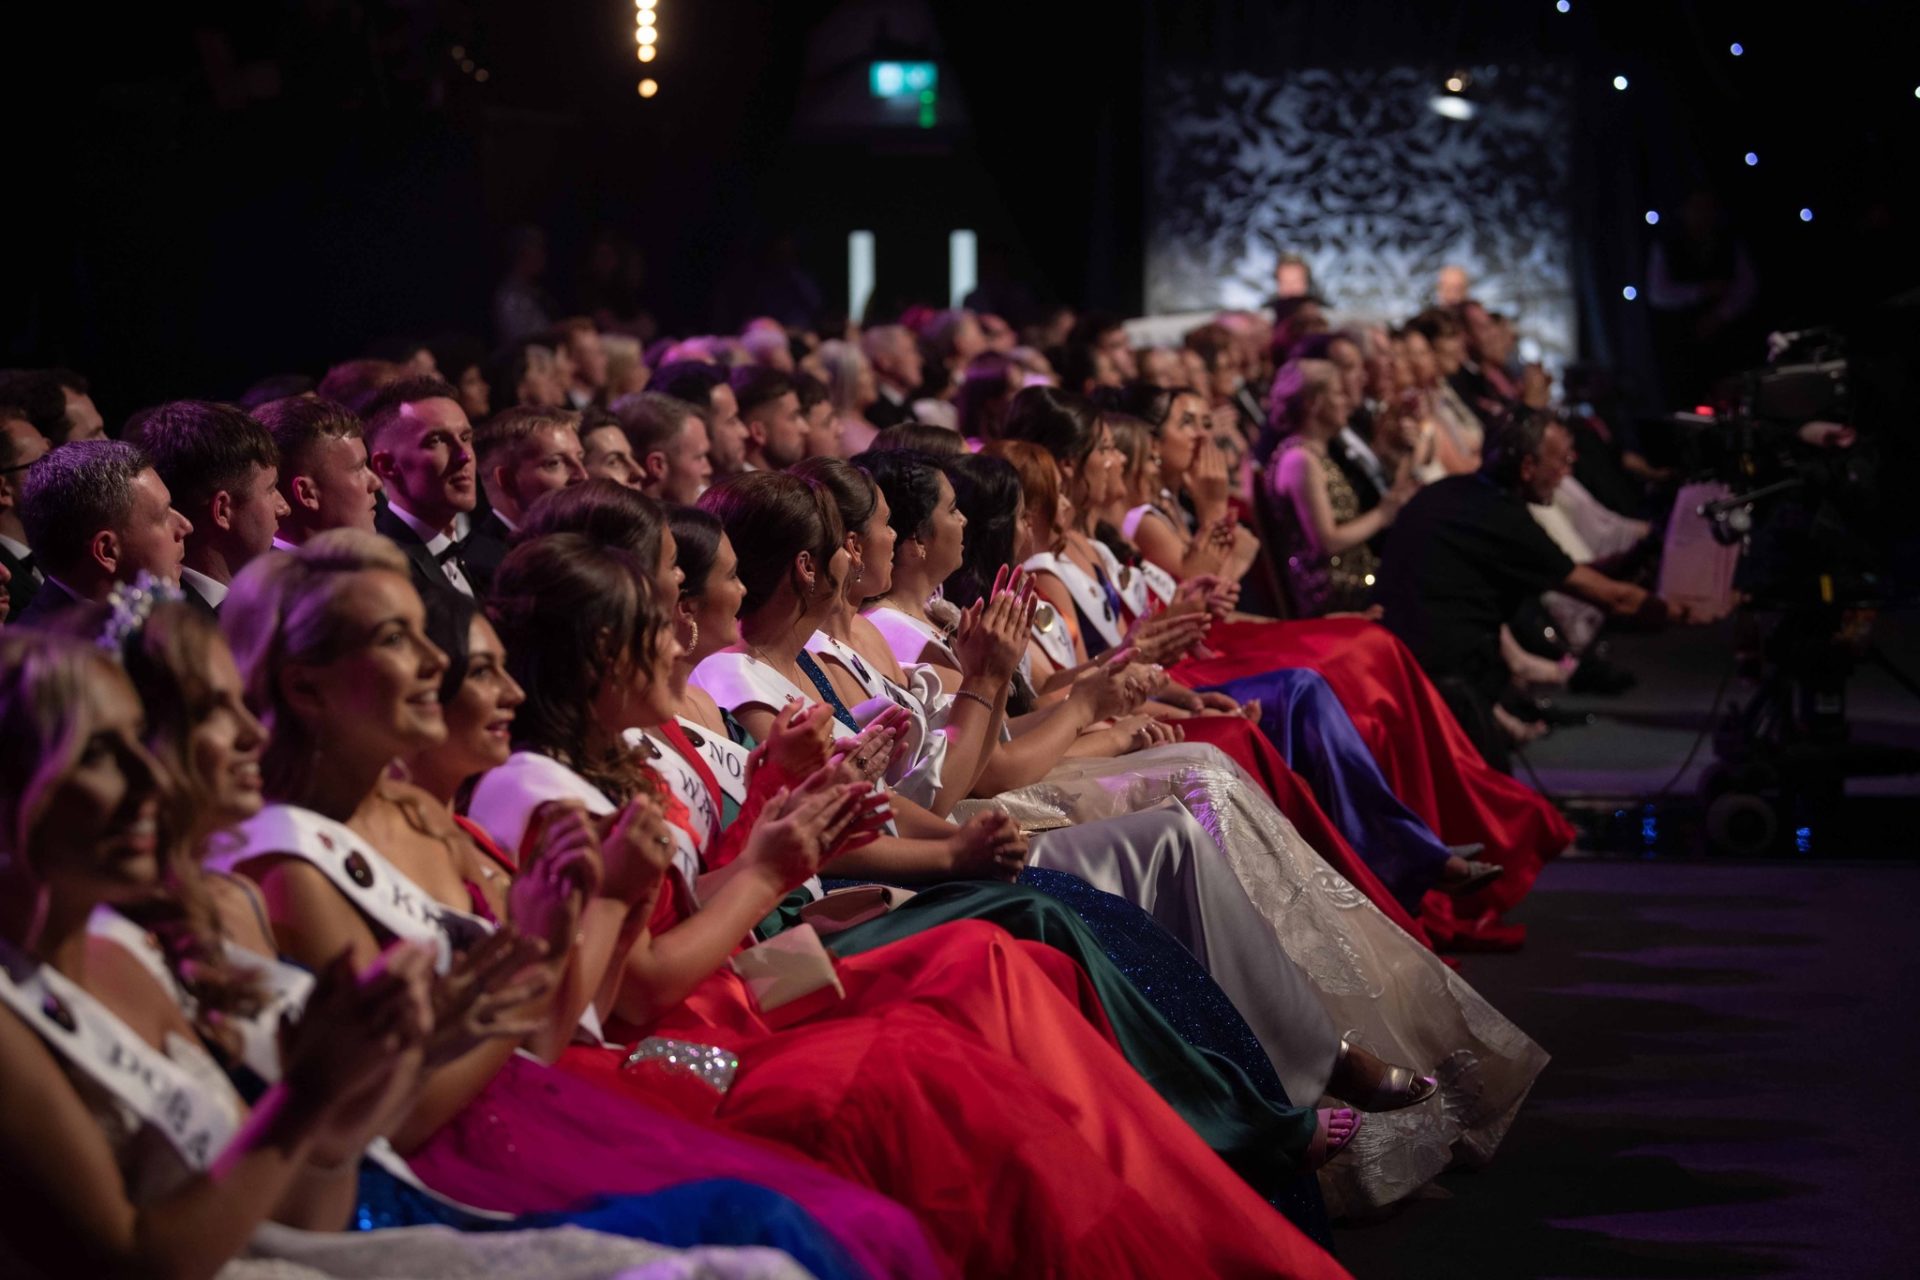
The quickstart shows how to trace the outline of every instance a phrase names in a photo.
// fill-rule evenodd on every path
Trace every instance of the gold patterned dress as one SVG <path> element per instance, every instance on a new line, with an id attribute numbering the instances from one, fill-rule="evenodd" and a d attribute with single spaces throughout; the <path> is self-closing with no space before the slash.
<path id="1" fill-rule="evenodd" d="M 1315 617 L 1334 612 L 1366 609 L 1379 566 L 1377 554 L 1364 542 L 1334 555 L 1322 557 L 1300 522 L 1291 497 L 1276 490 L 1272 495 L 1278 520 L 1289 590 L 1298 616 Z M 1323 451 L 1310 451 L 1325 487 L 1336 525 L 1352 521 L 1362 514 L 1358 499 L 1348 479 L 1335 462 Z M 1306 448 L 1305 441 L 1295 435 L 1283 443 L 1282 450 Z M 1277 455 L 1273 474 L 1278 475 Z"/>

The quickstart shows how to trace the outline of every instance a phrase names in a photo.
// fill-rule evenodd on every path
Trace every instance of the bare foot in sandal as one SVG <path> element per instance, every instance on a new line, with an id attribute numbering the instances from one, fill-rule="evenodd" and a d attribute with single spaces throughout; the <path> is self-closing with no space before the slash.
<path id="1" fill-rule="evenodd" d="M 1304 1170 L 1310 1172 L 1324 1166 L 1351 1142 L 1361 1127 L 1363 1117 L 1351 1107 L 1321 1109 L 1316 1112 L 1318 1124 L 1307 1151 Z"/>

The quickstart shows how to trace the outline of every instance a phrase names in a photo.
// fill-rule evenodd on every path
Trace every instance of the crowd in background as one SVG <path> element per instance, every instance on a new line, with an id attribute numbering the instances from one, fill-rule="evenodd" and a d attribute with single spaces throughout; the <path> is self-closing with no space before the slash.
<path id="1" fill-rule="evenodd" d="M 1546 729 L 1542 690 L 1625 688 L 1603 635 L 1684 615 L 1649 592 L 1663 473 L 1620 422 L 1558 406 L 1553 381 L 1452 267 L 1404 326 L 1344 328 L 1300 259 L 1282 258 L 1269 308 L 1220 314 L 1171 346 L 1137 346 L 1121 317 L 1065 309 L 919 308 L 862 329 L 815 329 L 804 278 L 778 281 L 788 305 L 733 334 L 640 338 L 619 314 L 556 315 L 530 238 L 497 293 L 491 338 L 436 338 L 262 380 L 231 400 L 178 399 L 105 423 L 82 376 L 61 369 L 0 374 L 0 774 L 0 1070 L 11 1105 L 0 1125 L 0 1254 L 28 1274 L 146 1266 L 167 1275 L 297 1266 L 324 1274 L 1023 1275 L 1336 1275 L 1326 1222 L 1395 1205 L 1449 1167 L 1491 1159 L 1546 1057 L 1434 952 L 1518 947 L 1524 932 L 1500 918 L 1574 834 L 1553 805 L 1509 775 L 1510 752 Z"/>

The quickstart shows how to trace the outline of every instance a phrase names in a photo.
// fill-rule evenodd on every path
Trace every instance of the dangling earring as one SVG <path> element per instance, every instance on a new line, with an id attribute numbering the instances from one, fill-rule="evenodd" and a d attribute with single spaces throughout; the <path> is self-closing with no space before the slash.
<path id="1" fill-rule="evenodd" d="M 853 565 L 850 577 L 851 582 L 858 583 L 862 578 L 864 570 L 864 566 L 860 564 Z"/>
<path id="2" fill-rule="evenodd" d="M 690 654 L 697 646 L 699 631 L 697 621 L 690 618 L 686 620 L 690 632 L 684 646 Z"/>

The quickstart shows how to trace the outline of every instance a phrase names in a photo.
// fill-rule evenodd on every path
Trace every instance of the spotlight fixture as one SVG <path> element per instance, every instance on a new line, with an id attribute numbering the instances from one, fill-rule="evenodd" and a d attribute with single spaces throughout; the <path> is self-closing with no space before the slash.
<path id="1" fill-rule="evenodd" d="M 1804 207 L 1799 210 L 1799 219 L 1804 223 L 1810 223 L 1813 219 L 1813 211 L 1809 208 Z"/>
<path id="2" fill-rule="evenodd" d="M 1753 167 L 1757 166 L 1759 159 L 1757 153 L 1750 151 L 1744 154 L 1744 162 L 1747 167 Z"/>
<path id="3" fill-rule="evenodd" d="M 643 64 L 651 64 L 657 58 L 659 37 L 658 12 L 658 0 L 636 0 L 635 35 L 637 60 Z M 641 98 L 652 98 L 658 91 L 658 82 L 650 76 L 639 81 L 638 90 Z"/>
<path id="4" fill-rule="evenodd" d="M 1556 10 L 1561 14 L 1568 14 L 1572 8 L 1570 0 L 1556 0 Z"/>
<path id="5" fill-rule="evenodd" d="M 1612 80 L 1612 86 L 1617 91 L 1624 91 L 1628 88 L 1629 82 L 1627 77 L 1623 75 L 1615 75 Z"/>
<path id="6" fill-rule="evenodd" d="M 1622 288 L 1622 295 L 1625 300 L 1632 301 L 1636 300 L 1638 296 L 1638 292 L 1635 286 L 1629 285 Z"/>
<path id="7" fill-rule="evenodd" d="M 1654 210 L 1649 210 L 1644 214 L 1645 222 L 1649 225 L 1658 225 L 1660 221 L 1660 214 Z"/>
<path id="8" fill-rule="evenodd" d="M 1737 57 L 1743 56 L 1745 51 L 1743 45 L 1738 42 L 1734 42 L 1729 47 L 1730 56 Z"/>
<path id="9" fill-rule="evenodd" d="M 1460 70 L 1453 73 L 1446 78 L 1443 84 L 1445 91 L 1452 94 L 1462 94 L 1471 83 L 1471 76 L 1464 70 Z"/>

